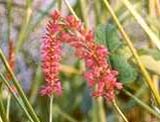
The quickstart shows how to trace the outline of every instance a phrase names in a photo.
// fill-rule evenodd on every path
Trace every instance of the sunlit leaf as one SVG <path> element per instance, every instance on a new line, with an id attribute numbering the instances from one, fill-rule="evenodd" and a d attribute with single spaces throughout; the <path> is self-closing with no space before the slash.
<path id="1" fill-rule="evenodd" d="M 155 60 L 160 60 L 160 51 L 156 49 L 140 49 L 139 52 L 141 55 L 148 55 L 152 56 Z"/>
<path id="2" fill-rule="evenodd" d="M 156 61 L 152 56 L 146 55 L 142 55 L 140 58 L 143 63 L 144 64 L 146 68 L 155 73 L 160 75 L 160 61 Z"/>
<path id="3" fill-rule="evenodd" d="M 107 45 L 108 48 L 110 52 L 114 52 L 121 44 L 120 40 L 118 36 L 118 32 L 117 34 L 116 29 L 114 25 L 108 24 L 107 26 L 105 25 L 99 25 L 96 30 L 96 41 L 102 44 Z"/>
<path id="4" fill-rule="evenodd" d="M 136 10 L 131 4 L 128 0 L 121 0 L 133 16 L 139 24 L 147 34 L 150 38 L 153 44 L 155 44 L 155 45 L 160 51 L 160 41 L 156 34 L 152 31 L 145 21 L 142 16 L 140 16 L 138 12 Z"/>

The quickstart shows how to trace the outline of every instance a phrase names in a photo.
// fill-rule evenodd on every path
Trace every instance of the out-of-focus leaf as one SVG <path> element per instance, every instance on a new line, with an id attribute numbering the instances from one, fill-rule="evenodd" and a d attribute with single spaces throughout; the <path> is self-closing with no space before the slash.
<path id="1" fill-rule="evenodd" d="M 110 58 L 111 62 L 111 63 L 115 69 L 119 71 L 119 80 L 124 83 L 130 83 L 136 80 L 137 76 L 137 72 L 135 68 L 134 68 L 128 63 L 126 59 L 123 55 L 113 54 L 113 56 L 112 54 Z"/>
<path id="2" fill-rule="evenodd" d="M 133 6 L 134 5 L 130 5 L 132 4 L 127 0 L 121 0 L 130 12 L 132 15 L 143 29 L 147 34 L 150 38 L 153 44 L 155 44 L 155 45 L 160 51 L 160 41 L 156 34 L 152 31 L 145 21 L 142 16 L 139 15 L 139 14 Z"/>
<path id="3" fill-rule="evenodd" d="M 151 53 L 154 59 L 155 57 L 155 60 L 160 60 L 160 51 L 158 50 L 155 50 L 151 51 Z"/>
<path id="4" fill-rule="evenodd" d="M 106 25 L 108 26 L 102 25 L 98 26 L 96 30 L 96 41 L 100 43 L 100 44 L 104 44 L 109 50 L 109 52 L 111 52 L 110 58 L 111 64 L 113 68 L 119 71 L 119 80 L 124 83 L 130 83 L 136 80 L 138 74 L 136 70 L 128 61 L 128 60 L 131 56 L 131 54 L 129 50 L 120 40 L 115 26 L 111 24 Z"/>
<path id="5" fill-rule="evenodd" d="M 140 56 L 140 58 L 142 62 L 145 66 L 145 67 L 151 71 L 153 71 L 155 73 L 160 75 L 160 61 L 156 61 L 152 56 L 145 55 L 141 55 L 143 56 Z"/>
<path id="6" fill-rule="evenodd" d="M 121 43 L 119 38 L 118 36 L 118 32 L 117 34 L 116 30 L 115 26 L 114 26 L 110 24 L 106 25 L 108 26 L 104 25 L 99 25 L 96 30 L 96 41 L 102 44 L 107 45 L 108 48 L 110 52 L 113 52 L 120 47 Z"/>
<path id="7" fill-rule="evenodd" d="M 155 60 L 160 60 L 160 51 L 156 49 L 141 49 L 140 52 L 141 53 L 143 54 L 152 56 Z"/>
<path id="8" fill-rule="evenodd" d="M 105 32 L 106 36 L 106 43 L 108 48 L 110 52 L 113 52 L 119 48 L 122 44 L 119 38 L 118 34 L 116 30 L 116 27 L 114 25 L 108 24 L 106 27 L 106 34 Z"/>
<path id="9" fill-rule="evenodd" d="M 86 113 L 91 109 L 92 105 L 92 100 L 89 89 L 87 87 L 84 91 L 83 95 L 83 99 L 82 103 L 81 108 L 84 113 Z"/>
<path id="10" fill-rule="evenodd" d="M 122 55 L 126 57 L 124 58 L 130 59 L 132 57 L 132 53 L 129 48 L 130 47 L 124 46 L 122 47 L 124 48 L 118 49 L 118 53 L 120 54 L 124 54 Z"/>
<path id="11" fill-rule="evenodd" d="M 99 25 L 96 29 L 96 34 L 95 32 L 96 38 L 96 40 L 98 43 L 106 45 L 106 34 L 105 36 L 106 30 L 106 26 L 104 25 Z"/>

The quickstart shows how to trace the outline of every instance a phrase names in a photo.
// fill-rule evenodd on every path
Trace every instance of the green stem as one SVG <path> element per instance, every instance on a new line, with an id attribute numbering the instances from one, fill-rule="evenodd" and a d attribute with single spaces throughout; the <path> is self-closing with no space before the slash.
<path id="1" fill-rule="evenodd" d="M 2 83 L 0 83 L 0 112 L 1 118 L 3 122 L 8 122 L 6 116 L 6 114 L 3 102 L 2 93 Z"/>
<path id="2" fill-rule="evenodd" d="M 86 27 L 89 27 L 89 24 L 87 16 L 88 12 L 88 10 L 86 4 L 86 0 L 80 0 L 80 6 L 83 19 Z"/>
<path id="3" fill-rule="evenodd" d="M 25 107 L 21 102 L 17 95 L 15 94 L 17 93 L 13 93 L 12 90 L 12 89 L 8 82 L 2 74 L 0 72 L 0 78 L 4 83 L 6 85 L 10 92 L 13 96 L 19 105 L 22 109 L 22 111 L 23 109 L 25 113 L 31 122 L 34 122 L 28 112 Z M 5 121 L 4 120 L 4 122 L 5 122 Z"/>
<path id="4" fill-rule="evenodd" d="M 69 2 L 67 1 L 69 0 L 64 0 L 65 3 L 68 8 L 73 15 L 78 21 L 79 19 L 78 17 L 72 8 Z"/>
<path id="5" fill-rule="evenodd" d="M 98 112 L 97 112 L 99 119 L 100 122 L 106 122 L 106 117 L 103 103 L 103 98 L 102 97 L 98 97 L 97 102 L 98 108 Z"/>
<path id="6" fill-rule="evenodd" d="M 49 108 L 50 106 L 49 111 L 49 122 L 52 122 L 53 116 L 53 105 L 52 107 L 53 103 L 53 100 L 54 96 L 52 96 L 54 95 L 50 96 L 50 103 Z"/>
<path id="7" fill-rule="evenodd" d="M 8 94 L 7 100 L 7 104 L 6 117 L 8 121 L 9 119 L 10 107 L 11 100 L 11 96 L 12 95 Z"/>
<path id="8" fill-rule="evenodd" d="M 154 84 L 153 83 L 153 82 L 149 74 L 142 63 L 140 59 L 136 49 L 134 47 L 131 40 L 130 39 L 123 28 L 118 19 L 113 10 L 109 4 L 107 0 L 103 0 L 103 1 L 105 4 L 105 5 L 108 9 L 113 18 L 113 19 L 117 25 L 123 37 L 131 51 L 137 62 L 142 73 L 144 77 L 146 82 L 150 88 L 153 94 L 158 105 L 160 106 L 160 98 L 159 93 Z"/>
<path id="9" fill-rule="evenodd" d="M 120 109 L 115 100 L 113 100 L 113 106 L 114 106 L 116 110 L 123 119 L 125 122 L 129 122 L 125 116 Z"/>
<path id="10" fill-rule="evenodd" d="M 27 6 L 24 20 L 23 21 L 21 29 L 19 35 L 17 42 L 16 52 L 18 52 L 20 48 L 21 48 L 24 41 L 25 41 L 26 33 L 28 27 L 30 23 L 32 12 L 31 6 L 32 4 L 32 0 L 26 0 L 26 4 Z"/>
<path id="11" fill-rule="evenodd" d="M 100 14 L 100 4 L 102 3 L 98 2 L 100 1 L 94 0 L 94 11 L 96 24 L 97 26 L 101 21 L 101 17 L 99 16 Z"/>
<path id="12" fill-rule="evenodd" d="M 38 93 L 39 87 L 41 83 L 41 69 L 40 71 L 41 68 L 39 64 L 38 67 L 39 68 L 37 68 L 34 80 L 32 82 L 30 91 L 29 95 L 29 99 L 30 103 L 35 103 L 36 98 Z M 35 82 L 38 81 L 40 82 Z"/>
<path id="13" fill-rule="evenodd" d="M 46 15 L 49 15 L 48 11 L 49 13 L 54 6 L 56 1 L 51 2 L 48 6 L 47 6 L 45 10 L 41 11 L 43 10 L 39 11 L 39 15 L 36 16 L 40 16 L 35 18 L 37 18 L 35 22 L 32 23 L 34 24 L 30 24 L 29 28 L 30 32 L 34 30 L 34 27 L 35 29 L 37 25 L 43 20 Z M 26 33 L 29 34 L 29 32 Z"/>
<path id="14" fill-rule="evenodd" d="M 142 85 L 140 89 L 136 92 L 134 96 L 138 98 L 138 97 L 142 97 L 140 96 L 145 92 L 146 94 L 147 90 L 146 92 L 147 88 L 147 87 L 144 83 L 144 85 Z M 134 99 L 130 99 L 128 102 L 129 105 L 133 105 Z M 126 109 L 129 109 L 127 107 L 126 105 Z"/>
<path id="15" fill-rule="evenodd" d="M 55 106 L 54 109 L 54 111 L 58 113 L 60 116 L 64 118 L 70 122 L 79 122 L 76 120 L 72 117 L 63 111 L 62 112 L 61 108 L 58 107 L 60 106 Z"/>
<path id="16" fill-rule="evenodd" d="M 29 20 L 28 24 L 24 24 L 27 26 L 22 28 L 21 27 L 21 31 L 18 39 L 20 41 L 16 41 L 18 42 L 16 50 L 17 53 L 22 46 L 25 41 L 26 40 L 27 40 L 31 32 L 35 31 L 34 30 L 44 18 L 47 14 L 48 15 L 50 14 L 48 12 L 52 9 L 55 4 L 56 1 L 55 0 L 49 4 L 46 8 L 46 9 L 42 11 L 43 10 L 39 10 L 38 14 L 39 13 L 35 18 L 38 18 L 36 20 L 32 22 L 30 21 Z"/>
<path id="17" fill-rule="evenodd" d="M 24 92 L 23 91 L 22 87 L 20 86 L 19 82 L 14 74 L 7 61 L 4 55 L 4 54 L 0 48 L 0 57 L 6 69 L 12 78 L 13 79 L 13 83 L 15 86 L 17 90 L 17 91 L 19 94 L 24 103 L 24 104 L 28 110 L 30 114 L 35 122 L 40 122 L 40 121 L 32 107 L 27 98 Z"/>
<path id="18" fill-rule="evenodd" d="M 159 39 L 149 27 L 142 17 L 141 17 L 135 9 L 128 0 L 121 0 L 123 3 L 128 9 L 133 16 L 137 21 L 142 28 L 150 38 L 152 42 L 156 45 L 159 50 L 160 50 L 160 40 Z M 151 1 L 154 2 L 154 0 Z"/>
<path id="19" fill-rule="evenodd" d="M 62 0 L 58 0 L 58 10 L 61 11 L 62 5 Z"/>
<path id="20" fill-rule="evenodd" d="M 160 114 L 159 114 L 152 109 L 152 108 L 147 105 L 142 101 L 136 97 L 136 96 L 132 94 L 128 91 L 125 89 L 123 89 L 123 92 L 127 95 L 129 96 L 134 100 L 142 107 L 152 114 L 155 115 L 159 120 L 160 118 Z"/>

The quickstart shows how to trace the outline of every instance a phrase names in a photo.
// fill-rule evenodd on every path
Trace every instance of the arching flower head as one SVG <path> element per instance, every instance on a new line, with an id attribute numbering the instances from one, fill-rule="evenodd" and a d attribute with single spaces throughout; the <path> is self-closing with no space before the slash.
<path id="1" fill-rule="evenodd" d="M 114 98 L 114 93 L 115 89 L 120 89 L 122 88 L 122 84 L 118 82 L 117 83 L 117 78 L 118 72 L 114 70 L 112 70 L 107 61 L 108 55 L 109 53 L 106 47 L 102 45 L 96 44 L 94 41 L 94 35 L 92 31 L 88 29 L 85 28 L 82 23 L 73 16 L 70 16 L 64 17 L 57 11 L 56 11 L 51 15 L 53 16 L 51 20 L 49 22 L 46 28 L 46 32 L 42 40 L 41 49 L 42 66 L 45 82 L 46 80 L 46 85 L 42 87 L 41 94 L 44 95 L 49 95 L 49 96 L 53 94 L 59 95 L 62 93 L 62 89 L 60 81 L 58 77 L 60 69 L 59 64 L 61 60 L 61 55 L 62 49 L 61 47 L 63 43 L 66 43 L 75 48 L 75 55 L 79 58 L 83 60 L 84 60 L 86 67 L 87 70 L 84 74 L 85 79 L 87 80 L 90 88 L 93 89 L 96 85 L 99 87 L 95 91 L 93 90 L 93 96 L 97 96 L 95 97 L 101 96 L 107 99 L 108 100 L 113 100 Z"/>

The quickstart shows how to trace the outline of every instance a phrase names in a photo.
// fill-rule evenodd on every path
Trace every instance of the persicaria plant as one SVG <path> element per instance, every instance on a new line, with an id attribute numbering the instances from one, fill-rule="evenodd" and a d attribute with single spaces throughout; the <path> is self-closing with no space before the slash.
<path id="1" fill-rule="evenodd" d="M 139 122 L 148 121 L 160 122 L 160 36 L 158 35 L 160 31 L 159 21 L 160 13 L 160 0 L 77 0 L 0 0 L 0 57 L 0 122 L 92 122 L 134 122 Z M 136 7 L 137 3 L 142 5 L 140 9 Z M 50 12 L 58 8 L 59 11 Z M 135 21 L 130 21 L 132 16 Z M 123 15 L 127 10 L 127 16 Z M 155 21 L 147 21 L 152 19 Z M 67 54 L 71 51 L 71 55 Z M 44 81 L 41 86 L 42 79 Z M 122 7 L 123 5 L 123 9 L 118 9 Z"/>
<path id="2" fill-rule="evenodd" d="M 107 61 L 109 54 L 109 53 L 106 47 L 102 45 L 96 44 L 94 40 L 94 35 L 92 31 L 84 27 L 83 23 L 75 18 L 74 16 L 69 16 L 63 17 L 58 11 L 54 11 L 51 19 L 48 23 L 47 27 L 46 28 L 46 32 L 43 38 L 41 45 L 41 50 L 42 66 L 45 82 L 46 80 L 45 86 L 43 86 L 40 93 L 43 95 L 47 95 L 50 96 L 53 94 L 58 95 L 62 94 L 62 89 L 61 82 L 58 76 L 59 75 L 60 67 L 59 69 L 61 59 L 62 47 L 62 43 L 66 43 L 75 48 L 75 55 L 80 59 L 84 60 L 86 68 L 86 72 L 84 74 L 85 79 L 89 82 L 88 83 L 89 87 L 93 90 L 92 95 L 96 97 L 97 97 L 101 96 L 110 101 L 114 100 L 115 94 L 114 95 L 115 89 L 119 89 L 118 90 L 122 88 L 122 84 L 118 82 L 117 83 L 117 78 L 118 72 L 115 70 L 113 70 Z M 96 88 L 94 87 L 97 86 Z"/>

